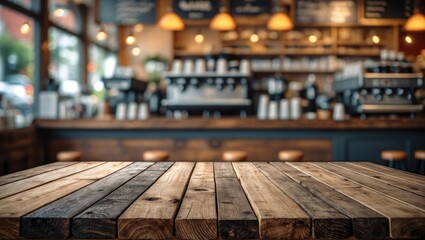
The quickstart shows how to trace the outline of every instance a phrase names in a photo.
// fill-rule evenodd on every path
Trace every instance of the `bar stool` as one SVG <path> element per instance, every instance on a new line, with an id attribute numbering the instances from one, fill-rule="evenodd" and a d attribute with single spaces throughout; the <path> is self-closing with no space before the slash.
<path id="1" fill-rule="evenodd" d="M 231 150 L 223 152 L 222 157 L 223 160 L 226 161 L 246 161 L 248 157 L 248 156 L 247 152 L 238 150 Z"/>
<path id="2" fill-rule="evenodd" d="M 303 160 L 304 155 L 303 151 L 297 150 L 281 150 L 279 153 L 278 157 L 280 161 L 285 161 L 298 162 Z"/>
<path id="3" fill-rule="evenodd" d="M 159 150 L 148 150 L 143 153 L 143 160 L 146 161 L 166 161 L 169 159 L 170 155 L 167 151 Z"/>
<path id="4" fill-rule="evenodd" d="M 404 170 L 407 170 L 407 166 L 406 162 L 407 158 L 407 155 L 405 151 L 395 150 L 385 150 L 381 152 L 381 158 L 384 162 L 385 165 L 390 167 L 397 168 Z"/>
<path id="5" fill-rule="evenodd" d="M 418 173 L 423 174 L 425 174 L 425 150 L 416 150 L 414 154 L 415 159 L 418 161 Z"/>
<path id="6" fill-rule="evenodd" d="M 79 151 L 60 151 L 62 152 L 58 152 L 56 156 L 58 162 L 59 161 L 80 161 L 81 159 L 82 153 Z"/>

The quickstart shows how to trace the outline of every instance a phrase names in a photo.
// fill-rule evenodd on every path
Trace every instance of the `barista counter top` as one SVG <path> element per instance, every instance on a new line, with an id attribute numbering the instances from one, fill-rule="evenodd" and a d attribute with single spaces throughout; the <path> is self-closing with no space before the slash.
<path id="1" fill-rule="evenodd" d="M 364 120 L 356 118 L 344 121 L 322 120 L 259 120 L 255 118 L 240 119 L 236 118 L 207 119 L 199 118 L 191 118 L 178 120 L 163 118 L 151 118 L 147 120 L 126 121 L 120 120 L 97 120 L 93 119 L 81 120 L 40 120 L 36 121 L 36 126 L 42 129 L 90 129 L 94 130 L 121 129 L 160 130 L 199 129 L 224 130 L 229 129 L 252 130 L 258 129 L 271 130 L 340 130 L 383 129 L 425 129 L 425 118 L 417 118 L 413 119 L 405 118 L 398 118 L 394 119 L 384 118 L 371 118 Z"/>

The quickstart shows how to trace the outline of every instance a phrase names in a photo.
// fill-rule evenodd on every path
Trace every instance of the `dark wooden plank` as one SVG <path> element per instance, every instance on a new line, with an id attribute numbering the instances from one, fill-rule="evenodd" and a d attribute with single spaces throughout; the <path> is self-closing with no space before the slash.
<path id="1" fill-rule="evenodd" d="M 132 179 L 104 198 L 73 218 L 72 227 L 72 236 L 79 238 L 117 238 L 117 219 L 128 207 L 133 202 L 167 170 L 173 164 L 168 162 L 163 162 L 161 163 L 157 163 L 147 169 Z"/>
<path id="2" fill-rule="evenodd" d="M 284 192 L 302 207 L 310 216 L 312 220 L 312 232 L 314 238 L 323 239 L 343 239 L 352 235 L 351 226 L 351 220 L 346 216 L 342 214 L 332 207 L 327 204 L 287 176 L 273 166 L 269 163 L 255 163 L 256 166 L 273 182 Z"/>
<path id="3" fill-rule="evenodd" d="M 217 220 L 214 177 L 214 170 L 213 163 L 197 163 L 194 169 L 181 205 L 175 220 L 175 234 L 178 239 L 217 239 Z"/>
<path id="4" fill-rule="evenodd" d="M 258 238 L 259 230 L 258 221 L 252 209 L 246 196 L 238 179 L 234 177 L 228 178 L 216 176 L 217 209 L 219 232 L 219 236 L 224 239 L 253 239 Z"/>
<path id="5" fill-rule="evenodd" d="M 332 187 L 353 199 L 381 213 L 390 219 L 390 236 L 394 238 L 425 238 L 425 212 L 417 208 L 394 199 L 348 179 L 321 168 L 308 163 L 287 163 L 303 172 Z"/>
<path id="6" fill-rule="evenodd" d="M 104 197 L 151 165 L 153 163 L 141 162 L 136 162 L 94 183 L 71 194 L 41 208 L 25 216 L 21 220 L 22 227 L 21 232 L 23 237 L 30 238 L 65 238 L 69 236 L 70 230 L 71 218 L 87 208 Z"/>
<path id="7" fill-rule="evenodd" d="M 277 168 L 318 197 L 328 204 L 347 216 L 351 218 L 352 222 L 353 236 L 360 239 L 370 238 L 368 239 L 379 238 L 384 238 L 389 236 L 389 222 L 388 218 L 356 201 L 351 198 L 320 182 L 308 175 L 296 169 L 285 163 L 271 163 Z"/>
<path id="8" fill-rule="evenodd" d="M 371 188 L 379 192 L 403 202 L 419 208 L 425 211 L 425 197 L 418 195 L 413 193 L 379 181 L 373 176 L 361 173 L 361 167 L 345 163 L 332 164 L 324 163 L 322 164 L 314 164 L 314 165 L 325 169 L 333 172 L 341 176 L 348 178 L 357 182 L 363 185 Z"/>
<path id="9" fill-rule="evenodd" d="M 119 238 L 130 239 L 169 239 L 173 237 L 174 227 L 174 220 L 185 191 L 195 163 L 181 162 L 177 162 L 166 172 L 129 207 L 118 219 L 118 234 Z"/>
<path id="10" fill-rule="evenodd" d="M 259 223 L 259 234 L 261 238 L 271 239 L 284 238 L 298 238 L 302 239 L 310 237 L 310 228 L 311 224 L 310 217 L 303 211 L 299 205 L 284 193 L 255 167 L 252 163 L 233 163 L 234 169 L 241 182 L 241 184 L 258 219 Z"/>
<path id="11" fill-rule="evenodd" d="M 40 186 L 11 196 L 0 200 L 0 238 L 7 239 L 15 239 L 19 237 L 20 227 L 20 218 L 25 215 L 43 206 L 71 193 L 88 185 L 130 164 L 129 162 L 110 162 L 64 178 Z"/>
<path id="12" fill-rule="evenodd" d="M 56 162 L 54 163 L 53 163 L 37 167 L 17 172 L 3 176 L 0 177 L 0 185 L 2 185 L 6 184 L 20 180 L 34 176 L 40 174 L 49 172 L 58 169 L 72 165 L 78 163 L 76 162 Z"/>
<path id="13" fill-rule="evenodd" d="M 231 163 L 229 162 L 215 162 L 214 165 L 215 178 L 237 178 L 237 176 L 235 172 Z"/>

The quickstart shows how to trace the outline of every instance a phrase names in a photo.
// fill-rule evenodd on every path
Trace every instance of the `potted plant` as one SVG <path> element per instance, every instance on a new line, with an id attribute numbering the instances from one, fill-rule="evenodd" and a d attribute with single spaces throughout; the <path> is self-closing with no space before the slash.
<path id="1" fill-rule="evenodd" d="M 147 74 L 150 85 L 149 88 L 150 92 L 149 101 L 149 106 L 151 113 L 158 114 L 160 113 L 160 103 L 162 95 L 159 85 L 162 79 L 164 78 L 167 67 L 167 60 L 160 55 L 156 54 L 157 55 L 150 55 L 144 58 L 142 61 L 145 71 Z"/>

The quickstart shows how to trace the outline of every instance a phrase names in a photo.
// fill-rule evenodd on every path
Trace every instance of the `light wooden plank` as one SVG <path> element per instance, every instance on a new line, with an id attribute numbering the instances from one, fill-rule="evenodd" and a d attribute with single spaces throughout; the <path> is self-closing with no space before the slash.
<path id="1" fill-rule="evenodd" d="M 425 197 L 415 194 L 411 192 L 407 191 L 377 180 L 377 179 L 370 175 L 362 173 L 363 168 L 353 165 L 347 163 L 343 163 L 333 164 L 324 163 L 322 164 L 313 164 L 315 165 L 338 174 L 339 175 L 348 178 L 357 182 L 358 183 L 373 189 L 381 193 L 394 198 L 405 203 L 409 204 L 414 207 L 421 208 L 419 209 L 425 210 Z"/>
<path id="2" fill-rule="evenodd" d="M 176 163 L 165 173 L 121 215 L 118 221 L 118 234 L 119 238 L 132 239 L 168 239 L 173 237 L 174 225 L 174 219 L 191 175 L 195 163 L 183 162 Z"/>
<path id="3" fill-rule="evenodd" d="M 251 163 L 233 163 L 234 168 L 243 188 L 258 219 L 259 223 L 260 238 L 272 239 L 279 238 L 298 238 L 302 239 L 310 237 L 310 228 L 311 224 L 309 216 L 298 206 L 298 204 L 285 194 L 265 176 Z"/>
<path id="4" fill-rule="evenodd" d="M 130 164 L 130 162 L 110 162 L 70 176 L 46 184 L 0 200 L 0 238 L 11 239 L 19 238 L 20 224 L 20 217 L 45 205 L 86 186 Z"/>
<path id="5" fill-rule="evenodd" d="M 160 162 L 162 163 L 157 163 L 141 173 L 107 196 L 78 215 L 72 219 L 72 235 L 77 238 L 85 239 L 94 238 L 117 238 L 117 221 L 119 216 L 150 186 L 173 164 L 168 162 Z"/>
<path id="6" fill-rule="evenodd" d="M 17 172 L 3 176 L 0 177 L 0 186 L 6 184 L 20 180 L 40 174 L 48 172 L 68 166 L 73 165 L 71 164 L 75 164 L 78 162 L 57 162 L 45 165 L 44 165 L 29 169 Z"/>
<path id="7" fill-rule="evenodd" d="M 350 164 L 373 170 L 380 173 L 385 174 L 392 176 L 394 175 L 405 180 L 416 183 L 421 185 L 425 185 L 425 176 L 405 171 L 401 171 L 397 169 L 369 162 L 351 162 Z"/>
<path id="8" fill-rule="evenodd" d="M 277 168 L 318 197 L 331 206 L 332 206 L 342 213 L 351 218 L 352 222 L 353 236 L 360 239 L 365 239 L 384 238 L 389 236 L 389 220 L 381 214 L 363 205 L 349 197 L 335 190 L 334 188 L 330 187 L 293 167 L 285 163 L 279 162 L 281 163 L 271 163 Z"/>
<path id="9" fill-rule="evenodd" d="M 235 172 L 231 163 L 229 162 L 215 162 L 214 165 L 215 178 L 237 178 L 237 176 Z"/>
<path id="10" fill-rule="evenodd" d="M 70 228 L 71 218 L 84 210 L 107 195 L 114 190 L 150 166 L 153 163 L 137 162 L 129 165 L 103 178 L 96 182 L 60 199 L 49 204 L 21 218 L 21 235 L 27 238 L 67 238 L 70 233 Z"/>
<path id="11" fill-rule="evenodd" d="M 0 199 L 10 196 L 15 194 L 47 183 L 77 173 L 94 167 L 103 163 L 101 162 L 83 162 L 72 165 L 52 171 L 44 173 L 27 178 L 17 181 L 0 186 Z"/>
<path id="12" fill-rule="evenodd" d="M 179 210 L 175 221 L 176 237 L 180 239 L 217 239 L 217 224 L 216 203 L 215 194 L 214 171 L 213 163 L 197 163 L 190 179 L 188 187 Z"/>
<path id="13" fill-rule="evenodd" d="M 388 217 L 390 221 L 390 236 L 397 238 L 410 238 L 425 237 L 425 212 L 419 209 L 403 203 L 399 201 L 356 183 L 346 178 L 339 176 L 319 167 L 306 163 L 287 163 L 303 172 L 330 186 L 361 203 Z"/>
<path id="14" fill-rule="evenodd" d="M 269 163 L 254 163 L 258 168 L 274 183 L 286 194 L 301 206 L 310 216 L 312 220 L 312 237 L 320 239 L 342 239 L 350 237 L 352 235 L 351 226 L 351 220 L 346 216 L 342 214 L 332 207 L 327 204 L 287 176 Z"/>

